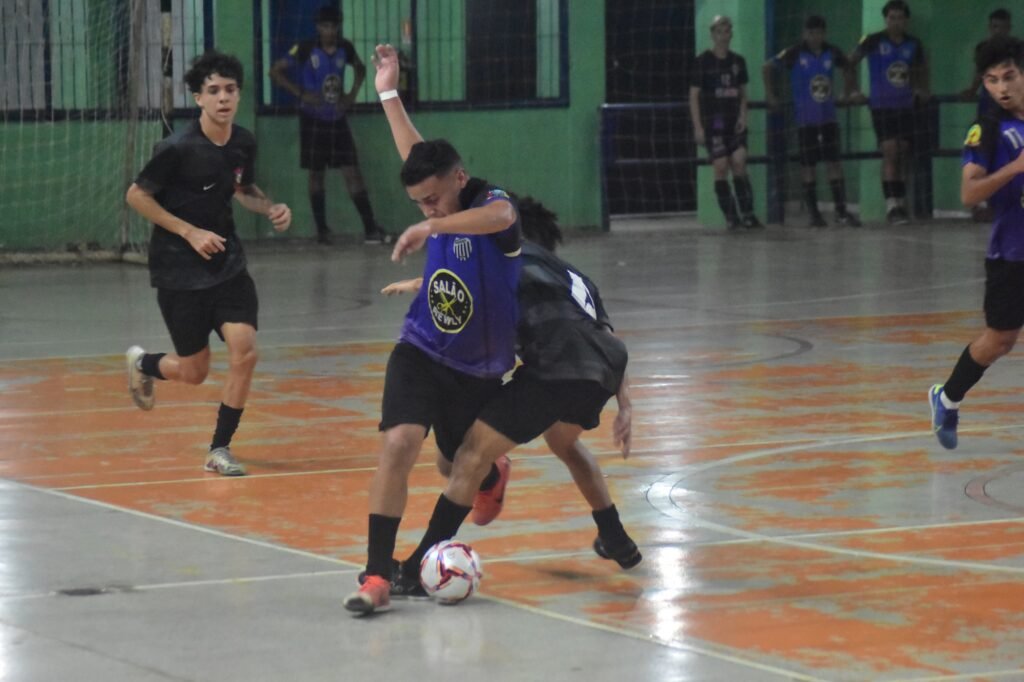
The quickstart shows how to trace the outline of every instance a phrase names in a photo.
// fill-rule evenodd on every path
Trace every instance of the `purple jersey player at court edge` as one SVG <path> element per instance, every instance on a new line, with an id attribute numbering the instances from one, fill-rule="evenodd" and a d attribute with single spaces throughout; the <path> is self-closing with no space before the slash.
<path id="1" fill-rule="evenodd" d="M 402 162 L 401 179 L 409 197 L 427 219 L 406 229 L 395 244 L 391 259 L 398 261 L 420 248 L 427 250 L 422 287 L 409 308 L 399 340 L 388 361 L 382 404 L 382 448 L 369 492 L 368 557 L 363 585 L 344 600 L 345 608 L 361 615 L 389 608 L 392 561 L 398 529 L 406 505 L 409 475 L 428 432 L 432 428 L 441 456 L 451 461 L 471 423 L 500 387 L 502 375 L 513 367 L 518 306 L 517 291 L 520 271 L 521 233 L 516 205 L 505 191 L 481 179 L 470 177 L 454 147 L 445 140 L 424 141 L 408 117 L 397 91 L 399 72 L 397 51 L 388 44 L 376 47 L 376 86 Z M 480 487 L 482 494 L 502 495 L 510 470 L 493 465 Z"/>
<path id="2" fill-rule="evenodd" d="M 957 446 L 959 403 L 993 363 L 1013 348 L 1024 323 L 1024 208 L 1024 154 L 1024 74 L 1021 69 L 1023 44 L 1014 38 L 998 37 L 986 42 L 976 53 L 976 66 L 985 88 L 999 108 L 982 116 L 968 131 L 964 146 L 961 198 L 967 207 L 988 199 L 994 213 L 994 221 L 985 261 L 986 278 L 984 299 L 985 329 L 962 353 L 945 384 L 932 386 L 929 395 L 933 430 L 942 446 L 950 450 Z"/>

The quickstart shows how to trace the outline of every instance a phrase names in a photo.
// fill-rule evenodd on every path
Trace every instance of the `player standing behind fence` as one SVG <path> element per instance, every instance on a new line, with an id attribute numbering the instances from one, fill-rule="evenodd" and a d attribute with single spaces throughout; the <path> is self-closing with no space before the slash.
<path id="1" fill-rule="evenodd" d="M 364 244 L 389 243 L 393 240 L 376 223 L 363 177 L 360 171 L 356 147 L 347 121 L 346 110 L 351 107 L 365 79 L 366 68 L 351 42 L 341 37 L 342 14 L 335 6 L 324 6 L 316 14 L 317 38 L 295 44 L 285 56 L 272 65 L 269 74 L 273 82 L 299 99 L 300 148 L 300 166 L 308 171 L 308 188 L 319 244 L 331 243 L 331 232 L 326 220 L 325 176 L 327 168 L 340 168 L 350 197 L 359 213 L 364 228 Z M 344 73 L 347 66 L 353 67 L 355 77 L 350 92 L 344 90 Z M 288 78 L 289 71 L 296 71 L 297 82 Z"/>
<path id="2" fill-rule="evenodd" d="M 882 188 L 886 203 L 887 219 L 890 224 L 903 225 L 910 221 L 905 207 L 906 187 L 904 176 L 906 159 L 909 155 L 916 124 L 915 101 L 925 101 L 930 97 L 925 52 L 920 40 L 905 31 L 910 15 L 909 5 L 902 0 L 889 0 L 882 9 L 886 30 L 865 36 L 850 55 L 850 69 L 856 79 L 856 67 L 862 59 L 867 58 L 870 78 L 870 105 L 873 124 L 882 154 Z M 858 90 L 851 94 L 851 101 L 861 103 L 866 100 Z"/>
<path id="3" fill-rule="evenodd" d="M 728 16 L 715 16 L 710 26 L 713 47 L 697 56 L 693 63 L 690 76 L 689 106 L 696 144 L 706 145 L 713 170 L 715 195 L 729 227 L 759 228 L 763 227 L 754 214 L 752 189 L 747 173 L 747 102 L 746 85 L 748 77 L 745 59 L 729 49 L 732 36 L 732 22 Z M 727 180 L 730 169 L 739 206 L 738 212 Z"/>
<path id="4" fill-rule="evenodd" d="M 843 70 L 847 93 L 851 85 L 847 59 L 841 50 L 825 41 L 826 22 L 823 17 L 814 15 L 807 18 L 804 25 L 803 42 L 783 50 L 763 65 L 763 74 L 769 107 L 779 108 L 779 101 L 774 79 L 774 70 L 779 68 L 789 72 L 797 126 L 804 195 L 812 227 L 826 227 L 827 223 L 818 209 L 816 183 L 816 162 L 825 160 L 838 225 L 860 227 L 859 219 L 847 211 L 843 170 L 840 160 L 840 131 L 836 116 L 836 99 L 834 95 L 834 69 Z"/>
<path id="5" fill-rule="evenodd" d="M 986 42 L 976 55 L 976 65 L 987 91 L 999 108 L 983 116 L 969 129 L 964 143 L 961 200 L 967 207 L 988 199 L 995 214 L 985 262 L 986 279 L 984 299 L 985 329 L 962 353 L 945 384 L 932 386 L 928 393 L 933 428 L 942 447 L 956 448 L 959 403 L 993 363 L 1013 349 L 1024 322 L 1024 156 L 1024 76 L 1022 72 L 1024 44 L 1014 38 L 1000 37 Z"/>
<path id="6" fill-rule="evenodd" d="M 285 204 L 275 204 L 253 183 L 256 140 L 251 132 L 234 124 L 243 80 L 243 69 L 237 58 L 210 50 L 196 60 L 184 78 L 200 111 L 200 117 L 156 145 L 153 155 L 127 193 L 126 203 L 154 225 L 148 252 L 151 282 L 176 353 L 147 353 L 136 345 L 127 350 L 129 390 L 136 405 L 146 411 L 154 406 L 153 378 L 199 385 L 206 379 L 210 364 L 209 333 L 214 330 L 228 346 L 229 366 L 213 438 L 204 469 L 231 477 L 246 473 L 228 448 L 243 412 L 257 359 L 256 338 L 258 303 L 255 286 L 246 269 L 246 258 L 233 221 L 231 198 L 235 198 L 247 210 L 267 216 L 279 232 L 289 228 L 291 212 Z"/>

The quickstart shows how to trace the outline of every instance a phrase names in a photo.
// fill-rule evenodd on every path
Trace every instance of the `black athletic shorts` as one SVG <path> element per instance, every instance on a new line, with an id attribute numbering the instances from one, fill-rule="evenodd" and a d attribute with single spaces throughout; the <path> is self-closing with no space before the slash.
<path id="1" fill-rule="evenodd" d="M 830 122 L 819 125 L 810 125 L 798 127 L 798 132 L 800 159 L 801 164 L 807 166 L 813 165 L 820 161 L 834 162 L 839 160 L 840 148 L 840 136 L 838 123 Z"/>
<path id="2" fill-rule="evenodd" d="M 358 162 L 356 147 L 346 117 L 335 121 L 325 121 L 300 114 L 300 168 L 317 171 L 345 166 L 355 166 Z"/>
<path id="3" fill-rule="evenodd" d="M 711 160 L 730 156 L 739 149 L 747 147 L 747 131 L 740 133 L 735 133 L 734 128 L 727 131 L 713 131 L 706 128 L 705 135 L 705 143 Z"/>
<path id="4" fill-rule="evenodd" d="M 986 259 L 985 265 L 986 273 L 984 304 L 985 323 L 989 328 L 1000 331 L 1018 330 L 1024 327 L 1024 262 L 995 259 Z"/>
<path id="5" fill-rule="evenodd" d="M 437 446 L 445 458 L 451 461 L 469 428 L 476 419 L 481 409 L 501 387 L 501 378 L 482 379 L 448 367 L 437 362 L 412 344 L 399 342 L 394 348 L 388 360 L 382 404 L 382 418 L 379 425 L 381 431 L 403 424 L 418 424 L 434 430 Z"/>
<path id="6" fill-rule="evenodd" d="M 912 142 L 915 135 L 916 116 L 913 108 L 898 108 L 896 109 L 872 109 L 871 112 L 873 125 L 879 142 L 892 139 L 900 139 Z"/>
<path id="7" fill-rule="evenodd" d="M 244 323 L 258 329 L 258 301 L 255 285 L 247 270 L 243 271 L 234 277 L 207 289 L 187 290 L 157 289 L 157 300 L 176 353 L 183 357 L 194 355 L 208 346 L 210 332 L 214 331 L 223 340 L 220 327 L 225 323 Z"/>
<path id="8" fill-rule="evenodd" d="M 543 381 L 520 368 L 513 377 L 481 411 L 478 418 L 500 433 L 518 444 L 524 444 L 543 434 L 547 429 L 559 421 L 578 425 L 587 431 L 599 425 L 601 410 L 613 395 L 595 381 Z"/>

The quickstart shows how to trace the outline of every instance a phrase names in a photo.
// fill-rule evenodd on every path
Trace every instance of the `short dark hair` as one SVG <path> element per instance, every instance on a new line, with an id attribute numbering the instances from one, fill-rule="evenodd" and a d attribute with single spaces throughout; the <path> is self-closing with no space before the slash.
<path id="1" fill-rule="evenodd" d="M 517 209 L 524 238 L 541 246 L 547 250 L 554 252 L 558 243 L 562 243 L 563 236 L 557 222 L 557 215 L 532 197 L 528 196 L 517 200 Z"/>
<path id="2" fill-rule="evenodd" d="M 911 15 L 909 6 L 905 0 L 889 0 L 884 6 L 882 10 L 882 16 L 887 17 L 890 11 L 898 10 L 903 12 L 908 19 Z"/>
<path id="3" fill-rule="evenodd" d="M 332 5 L 324 5 L 318 9 L 315 19 L 315 23 L 332 23 L 337 24 L 341 23 L 342 14 L 336 6 Z"/>
<path id="4" fill-rule="evenodd" d="M 193 60 L 191 67 L 185 75 L 184 79 L 192 93 L 200 93 L 206 79 L 215 73 L 221 77 L 235 80 L 240 89 L 243 85 L 243 79 L 244 71 L 241 63 L 236 57 L 213 50 L 208 50 Z"/>
<path id="5" fill-rule="evenodd" d="M 1007 9 L 1003 8 L 998 8 L 990 13 L 988 17 L 989 21 L 1002 21 L 1011 22 L 1011 13 Z"/>
<path id="6" fill-rule="evenodd" d="M 401 168 L 400 177 L 404 186 L 409 187 L 418 184 L 431 177 L 444 175 L 461 165 L 462 161 L 458 153 L 450 143 L 443 139 L 432 140 L 419 142 L 413 145 Z"/>
<path id="7" fill-rule="evenodd" d="M 820 29 L 824 30 L 828 27 L 825 18 L 819 15 L 811 15 L 806 18 L 804 25 L 804 28 L 809 30 Z"/>
<path id="8" fill-rule="evenodd" d="M 976 49 L 975 60 L 976 71 L 979 75 L 984 73 L 991 68 L 1007 62 L 1011 62 L 1020 67 L 1022 63 L 1022 42 L 1016 38 L 1008 36 L 998 36 L 985 41 Z"/>

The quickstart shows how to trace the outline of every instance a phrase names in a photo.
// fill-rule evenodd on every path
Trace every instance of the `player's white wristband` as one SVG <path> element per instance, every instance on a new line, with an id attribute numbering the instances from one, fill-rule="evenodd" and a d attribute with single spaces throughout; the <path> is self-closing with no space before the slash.
<path id="1" fill-rule="evenodd" d="M 399 97 L 399 93 L 396 89 L 392 89 L 379 93 L 379 97 L 382 102 L 391 99 Z"/>

